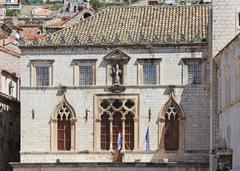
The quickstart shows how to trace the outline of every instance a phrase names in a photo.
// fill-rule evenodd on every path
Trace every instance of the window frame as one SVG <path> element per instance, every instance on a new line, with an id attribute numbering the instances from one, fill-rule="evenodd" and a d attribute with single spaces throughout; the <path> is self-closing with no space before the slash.
<path id="1" fill-rule="evenodd" d="M 8 71 L 4 70 L 2 70 L 0 76 L 1 82 L 2 86 L 0 88 L 0 92 L 18 99 L 19 97 L 19 79 L 16 75 L 15 73 L 9 73 Z M 14 84 L 12 85 L 16 87 L 12 87 L 11 89 L 11 93 L 9 90 L 10 90 L 9 88 L 10 84 Z"/>
<path id="2" fill-rule="evenodd" d="M 160 83 L 161 75 L 161 69 L 160 64 L 162 59 L 160 58 L 153 58 L 155 59 L 147 58 L 140 58 L 142 59 L 138 59 L 138 85 L 152 86 L 153 85 L 160 85 L 161 81 Z M 156 84 L 147 84 L 145 83 L 144 70 L 144 65 L 155 65 L 156 67 Z"/>
<path id="3" fill-rule="evenodd" d="M 119 131 L 121 131 L 122 137 L 122 150 L 125 151 L 134 151 L 139 150 L 139 139 L 138 141 L 139 135 L 139 123 L 138 119 L 139 115 L 138 110 L 139 106 L 139 95 L 137 94 L 132 94 L 124 95 L 120 97 L 118 95 L 106 94 L 95 94 L 94 98 L 94 102 L 96 107 L 96 112 L 94 112 L 94 130 L 98 133 L 94 134 L 94 151 L 104 152 L 109 151 L 116 149 L 116 137 L 117 135 L 116 130 L 116 126 L 114 127 L 114 115 L 120 113 L 122 117 L 118 118 L 118 122 L 121 122 L 121 127 Z M 101 140 L 102 131 L 101 133 L 102 114 L 103 116 L 105 112 L 109 117 L 109 131 L 110 143 L 109 141 L 110 146 L 109 150 L 102 149 L 101 146 Z M 132 132 L 132 142 L 133 148 L 129 149 L 125 147 L 127 142 L 125 142 L 127 136 L 129 136 L 126 132 L 127 128 L 126 127 L 127 118 L 126 117 L 128 113 L 129 112 L 131 112 L 132 120 L 131 124 L 132 123 L 133 125 L 131 126 Z M 114 105 L 113 104 L 115 100 L 121 100 L 123 103 L 121 107 L 115 109 Z M 104 108 L 100 105 L 103 100 L 109 101 L 109 105 L 105 107 Z M 125 106 L 128 101 L 134 101 L 134 103 L 132 107 Z M 128 112 L 122 112 L 123 108 L 128 111 Z M 113 133 L 115 136 L 115 142 L 114 140 Z M 115 135 L 114 132 L 114 128 L 115 130 Z M 113 112 L 109 112 L 112 111 L 113 109 Z"/>
<path id="4" fill-rule="evenodd" d="M 53 84 L 53 66 L 54 60 L 31 60 L 30 63 L 31 64 L 30 69 L 30 85 L 34 87 L 45 87 L 52 86 Z M 49 69 L 49 84 L 47 85 L 37 85 L 37 67 L 48 67 Z"/>
<path id="5" fill-rule="evenodd" d="M 171 96 L 165 104 L 162 109 L 159 117 L 158 124 L 158 133 L 159 131 L 158 138 L 159 150 L 163 151 L 164 152 L 177 152 L 185 149 L 185 117 L 184 112 L 180 104 L 177 103 L 175 99 Z M 169 114 L 175 111 L 170 111 L 168 110 L 172 105 L 176 110 L 174 118 L 178 120 L 178 149 L 176 150 L 169 150 L 165 148 L 165 135 L 166 113 L 168 112 Z M 171 116 L 170 114 L 169 116 Z"/>
<path id="6" fill-rule="evenodd" d="M 50 123 L 51 127 L 50 132 L 51 138 L 51 142 L 50 151 L 55 151 L 57 152 L 62 151 L 67 152 L 76 151 L 76 121 L 77 123 L 76 113 L 74 109 L 67 100 L 64 94 L 62 97 L 62 99 L 58 105 L 56 107 L 54 112 L 52 113 Z M 65 115 L 66 119 L 64 120 L 68 121 L 69 126 L 70 126 L 68 130 L 71 133 L 67 135 L 70 137 L 70 144 L 67 145 L 71 145 L 70 149 L 59 149 L 58 132 L 59 131 L 58 126 L 59 116 L 63 121 L 64 116 Z M 67 139 L 65 140 L 69 142 L 69 138 L 65 138 Z M 68 117 L 66 117 L 67 114 Z"/>
<path id="7" fill-rule="evenodd" d="M 184 70 L 181 72 L 185 73 L 184 76 L 187 79 L 182 79 L 185 80 L 184 83 L 186 85 L 202 85 L 204 82 L 203 76 L 204 74 L 204 69 L 202 63 L 203 65 L 203 61 L 205 61 L 205 58 L 185 58 L 181 59 L 183 60 L 184 67 L 182 69 Z M 200 84 L 199 82 L 195 83 L 190 83 L 189 80 L 189 66 L 191 65 L 198 66 L 199 70 L 200 68 L 199 80 L 200 78 Z M 194 69 L 194 74 L 193 74 L 195 77 L 195 72 L 196 72 Z M 194 68 L 196 68 L 195 66 Z"/>
<path id="8" fill-rule="evenodd" d="M 76 86 L 92 86 L 96 85 L 96 63 L 97 59 L 77 59 L 73 60 L 73 85 Z M 92 83 L 93 84 L 89 85 L 80 84 L 80 67 L 82 66 L 87 66 L 92 67 Z"/>

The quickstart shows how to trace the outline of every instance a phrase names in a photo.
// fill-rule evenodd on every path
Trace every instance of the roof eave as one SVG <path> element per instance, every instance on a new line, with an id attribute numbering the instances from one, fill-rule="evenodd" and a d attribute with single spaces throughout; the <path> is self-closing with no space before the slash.
<path id="1" fill-rule="evenodd" d="M 22 49 L 30 49 L 34 48 L 38 49 L 43 48 L 67 48 L 65 47 L 72 48 L 104 48 L 108 47 L 106 48 L 112 47 L 110 48 L 121 47 L 156 47 L 170 47 L 187 46 L 204 46 L 208 45 L 208 42 L 194 42 L 190 43 L 191 42 L 187 43 L 169 43 L 161 44 L 157 43 L 147 44 L 108 44 L 88 45 L 25 45 L 27 46 L 21 45 L 19 46 L 21 50 Z"/>

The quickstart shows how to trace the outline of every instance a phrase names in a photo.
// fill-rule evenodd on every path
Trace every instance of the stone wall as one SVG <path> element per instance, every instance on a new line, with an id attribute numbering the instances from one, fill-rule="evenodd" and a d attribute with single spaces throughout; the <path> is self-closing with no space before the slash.
<path id="1" fill-rule="evenodd" d="M 20 57 L 15 56 L 7 53 L 5 52 L 0 51 L 0 61 L 1 59 L 0 66 L 0 92 L 3 92 L 2 78 L 2 74 L 1 74 L 3 70 L 4 70 L 10 73 L 16 73 L 16 77 L 20 78 Z"/>
<path id="2" fill-rule="evenodd" d="M 213 57 L 222 49 L 234 38 L 236 34 L 240 32 L 240 25 L 238 17 L 238 13 L 240 13 L 240 1 L 238 0 L 213 0 L 212 3 L 212 9 L 213 13 L 212 20 L 213 24 L 212 37 L 213 52 Z"/>
<path id="3" fill-rule="evenodd" d="M 227 147 L 225 147 L 233 150 L 233 170 L 240 166 L 240 153 L 239 148 L 240 150 L 239 142 L 240 138 L 239 129 L 239 125 L 240 117 L 239 119 L 240 108 L 240 56 L 239 58 L 240 52 L 240 43 L 239 45 L 240 40 L 237 36 L 232 42 L 232 43 L 227 46 L 215 59 L 218 63 L 219 67 L 218 80 L 219 87 L 218 96 L 219 100 L 218 105 L 218 112 L 220 120 L 220 130 L 219 130 L 221 138 L 225 140 Z"/>
<path id="4" fill-rule="evenodd" d="M 141 163 L 143 164 L 135 163 L 137 164 L 129 163 L 124 164 L 112 163 L 114 164 L 108 163 L 92 163 L 88 164 L 84 163 L 69 163 L 61 164 L 63 163 L 49 164 L 20 164 L 12 163 L 12 165 L 14 169 L 14 171 L 40 171 L 38 170 L 47 171 L 56 171 L 54 170 L 63 171 L 90 171 L 94 170 L 99 171 L 130 171 L 134 170 L 139 171 L 170 171 L 168 170 L 175 171 L 208 171 L 208 165 L 204 164 L 187 164 L 167 163 L 153 164 Z"/>

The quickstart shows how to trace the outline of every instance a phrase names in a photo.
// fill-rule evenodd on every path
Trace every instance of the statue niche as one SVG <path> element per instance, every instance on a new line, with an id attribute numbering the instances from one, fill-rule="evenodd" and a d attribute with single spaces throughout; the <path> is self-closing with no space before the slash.
<path id="1" fill-rule="evenodd" d="M 111 66 L 111 70 L 112 82 L 113 85 L 118 85 L 123 84 L 123 67 L 122 65 L 117 63 L 117 64 Z"/>
<path id="2" fill-rule="evenodd" d="M 122 85 L 126 84 L 126 80 L 127 68 L 127 64 L 130 59 L 130 57 L 119 49 L 115 49 L 105 56 L 104 57 L 105 63 L 106 61 L 107 77 L 107 85 L 111 86 L 111 91 L 118 92 L 124 90 L 121 88 L 125 86 Z M 121 90 L 118 89 L 120 88 Z"/>

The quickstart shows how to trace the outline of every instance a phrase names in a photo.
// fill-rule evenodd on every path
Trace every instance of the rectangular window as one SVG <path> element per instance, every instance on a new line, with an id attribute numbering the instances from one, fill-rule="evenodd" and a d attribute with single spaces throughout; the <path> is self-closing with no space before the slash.
<path id="1" fill-rule="evenodd" d="M 54 60 L 32 60 L 30 61 L 31 65 L 30 71 L 31 73 L 31 82 L 30 80 L 31 86 L 48 86 L 52 85 L 52 81 L 53 65 Z"/>
<path id="2" fill-rule="evenodd" d="M 96 65 L 96 59 L 89 59 L 91 60 L 83 59 L 76 59 L 74 60 L 73 61 L 73 66 L 74 78 L 73 83 L 75 86 L 82 85 L 82 86 L 87 85 L 95 85 Z"/>
<path id="3" fill-rule="evenodd" d="M 49 84 L 49 67 L 45 66 L 40 66 L 42 67 L 36 67 L 36 85 L 39 86 L 48 86 Z"/>
<path id="4" fill-rule="evenodd" d="M 79 66 L 79 85 L 93 85 L 93 67 L 91 66 Z"/>
<path id="5" fill-rule="evenodd" d="M 138 59 L 138 84 L 143 85 L 159 85 L 160 83 L 160 66 L 161 58 L 153 58 L 155 59 L 149 58 Z"/>
<path id="6" fill-rule="evenodd" d="M 144 64 L 143 67 L 144 83 L 145 84 L 149 85 L 152 84 L 156 84 L 157 82 L 157 66 L 154 64 Z"/>
<path id="7" fill-rule="evenodd" d="M 200 65 L 196 63 L 192 64 L 189 64 L 188 67 L 188 84 L 201 84 L 201 65 Z"/>

